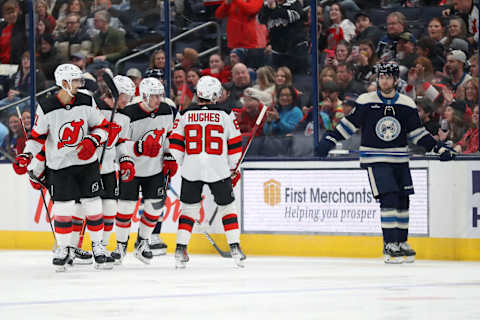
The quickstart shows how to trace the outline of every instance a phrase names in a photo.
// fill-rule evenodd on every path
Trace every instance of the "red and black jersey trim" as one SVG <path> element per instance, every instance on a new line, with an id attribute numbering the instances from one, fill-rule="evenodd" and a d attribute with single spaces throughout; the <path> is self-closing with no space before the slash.
<path id="1" fill-rule="evenodd" d="M 45 150 L 43 147 L 40 152 L 35 156 L 37 160 L 44 162 L 46 158 Z"/>
<path id="2" fill-rule="evenodd" d="M 172 133 L 169 138 L 170 146 L 168 146 L 172 149 L 175 149 L 179 151 L 184 152 L 185 150 L 185 141 L 184 143 L 185 138 L 179 134 L 175 133 Z"/>
<path id="3" fill-rule="evenodd" d="M 34 130 L 32 130 L 30 134 L 29 140 L 30 139 L 32 139 L 37 142 L 41 144 L 45 144 L 46 140 L 48 136 L 48 133 L 42 134 L 38 133 Z"/>
<path id="4" fill-rule="evenodd" d="M 228 140 L 228 153 L 229 155 L 241 152 L 242 150 L 242 137 L 240 136 L 238 136 L 234 138 Z"/>

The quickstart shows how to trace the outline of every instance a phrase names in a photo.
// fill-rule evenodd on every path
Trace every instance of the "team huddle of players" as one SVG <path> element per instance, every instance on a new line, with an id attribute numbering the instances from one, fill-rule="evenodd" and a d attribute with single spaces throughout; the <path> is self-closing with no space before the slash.
<path id="1" fill-rule="evenodd" d="M 135 103 L 131 102 L 135 94 L 135 85 L 127 76 L 114 76 L 113 82 L 118 92 L 117 108 L 82 91 L 83 82 L 81 70 L 72 64 L 61 64 L 55 70 L 55 80 L 60 89 L 56 95 L 39 99 L 33 127 L 23 154 L 17 155 L 13 168 L 18 175 L 28 173 L 31 184 L 36 189 L 47 188 L 53 201 L 52 212 L 57 248 L 54 253 L 53 264 L 57 271 L 63 271 L 75 263 L 93 263 L 98 269 L 111 269 L 116 264 L 121 264 L 126 254 L 132 219 L 141 190 L 144 206 L 134 247 L 134 257 L 149 265 L 154 254 L 165 254 L 166 246 L 158 237 L 161 226 L 161 215 L 169 179 L 176 174 L 179 165 L 182 169 L 181 199 L 182 207 L 178 227 L 175 266 L 183 269 L 189 258 L 186 250 L 194 224 L 200 217 L 200 204 L 203 185 L 208 185 L 215 199 L 235 264 L 242 267 L 245 256 L 239 246 L 240 236 L 232 183 L 237 183 L 239 176 L 233 170 L 240 158 L 242 148 L 240 131 L 234 115 L 216 101 L 222 96 L 222 86 L 218 80 L 207 76 L 200 79 L 197 85 L 197 102 L 186 110 L 178 112 L 173 104 L 164 97 L 164 87 L 157 78 L 144 78 L 140 84 L 139 91 L 141 100 Z M 92 244 L 92 254 L 78 247 L 83 224 L 88 230 Z M 111 254 L 106 249 L 114 223 L 117 245 Z M 152 238 L 154 230 L 157 235 Z"/>

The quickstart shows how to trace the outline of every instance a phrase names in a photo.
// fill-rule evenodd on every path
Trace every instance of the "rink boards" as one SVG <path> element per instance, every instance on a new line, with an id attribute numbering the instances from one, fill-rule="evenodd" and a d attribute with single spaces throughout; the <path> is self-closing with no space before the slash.
<path id="1" fill-rule="evenodd" d="M 377 257 L 381 255 L 381 235 L 379 225 L 379 207 L 371 196 L 366 172 L 359 169 L 358 161 L 316 161 L 268 162 L 244 162 L 242 184 L 236 188 L 237 207 L 241 213 L 242 245 L 247 254 L 294 256 L 367 257 Z M 411 162 L 415 193 L 411 200 L 410 241 L 416 250 L 420 259 L 480 260 L 480 232 L 478 226 L 480 222 L 480 161 L 465 160 L 445 163 L 428 160 L 415 160 Z M 25 176 L 16 176 L 9 165 L 3 163 L 0 167 L 0 174 L 3 178 L 0 188 L 4 208 L 0 225 L 0 249 L 50 249 L 54 243 L 39 192 L 32 189 Z M 175 233 L 180 211 L 180 203 L 177 196 L 181 184 L 178 173 L 169 191 L 164 215 L 163 238 L 169 246 L 169 252 L 173 251 L 175 244 Z M 213 248 L 203 235 L 198 233 L 196 225 L 189 249 L 191 253 L 215 253 Z M 199 219 L 205 227 L 215 208 L 211 194 L 204 190 L 205 197 L 202 203 L 202 211 Z M 223 250 L 227 249 L 220 218 L 216 217 L 209 231 Z M 134 238 L 143 205 L 139 202 L 132 229 L 132 238 Z M 113 248 L 114 234 L 110 241 L 110 249 Z M 86 248 L 89 242 L 87 233 Z"/>

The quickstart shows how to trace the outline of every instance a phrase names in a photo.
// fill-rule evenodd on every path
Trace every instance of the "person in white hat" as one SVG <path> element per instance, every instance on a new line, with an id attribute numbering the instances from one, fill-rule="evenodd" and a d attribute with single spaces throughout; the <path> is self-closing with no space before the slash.
<path id="1" fill-rule="evenodd" d="M 445 67 L 445 71 L 449 79 L 453 89 L 455 91 L 460 87 L 464 85 L 467 81 L 471 79 L 471 77 L 464 69 L 465 64 L 467 60 L 466 54 L 460 50 L 454 50 L 448 53 L 446 62 Z"/>

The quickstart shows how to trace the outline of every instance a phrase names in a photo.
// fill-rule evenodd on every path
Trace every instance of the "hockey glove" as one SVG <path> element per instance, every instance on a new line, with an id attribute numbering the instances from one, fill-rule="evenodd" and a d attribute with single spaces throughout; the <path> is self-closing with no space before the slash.
<path id="1" fill-rule="evenodd" d="M 441 161 L 447 161 L 454 160 L 456 157 L 456 153 L 454 149 L 448 146 L 442 142 L 438 142 L 436 146 L 432 150 L 439 155 L 440 162 Z"/>
<path id="2" fill-rule="evenodd" d="M 240 171 L 237 171 L 233 172 L 232 170 L 231 177 L 232 183 L 232 187 L 235 188 L 241 177 L 241 175 Z"/>
<path id="3" fill-rule="evenodd" d="M 97 149 L 97 148 L 100 144 L 98 139 L 94 136 L 90 135 L 86 135 L 77 147 L 77 150 L 79 150 L 78 154 L 78 158 L 81 160 L 87 160 L 91 158 L 95 153 Z"/>
<path id="4" fill-rule="evenodd" d="M 329 135 L 329 132 L 327 131 L 319 142 L 319 144 L 315 150 L 315 154 L 318 156 L 322 157 L 326 157 L 331 149 L 333 149 L 336 145 L 336 139 Z"/>
<path id="5" fill-rule="evenodd" d="M 119 159 L 120 167 L 120 177 L 122 182 L 128 182 L 132 181 L 135 175 L 135 168 L 133 160 L 129 157 L 128 156 L 124 156 Z"/>
<path id="6" fill-rule="evenodd" d="M 167 177 L 167 173 L 170 177 L 173 177 L 176 173 L 178 169 L 178 165 L 174 158 L 170 153 L 166 153 L 164 156 L 163 163 L 163 175 Z"/>
<path id="7" fill-rule="evenodd" d="M 16 174 L 21 175 L 25 174 L 27 171 L 27 167 L 30 163 L 32 156 L 30 153 L 24 153 L 17 155 L 15 159 L 17 161 L 13 163 L 12 162 L 13 168 Z"/>
<path id="8" fill-rule="evenodd" d="M 34 171 L 28 171 L 29 177 L 29 181 L 34 189 L 39 190 L 41 190 L 43 186 L 44 188 L 46 183 L 46 178 L 44 174 L 42 172 L 42 175 L 37 177 L 33 172 Z"/>
<path id="9" fill-rule="evenodd" d="M 155 157 L 157 156 L 159 152 L 161 147 L 159 143 L 152 136 L 148 136 L 145 140 L 146 141 L 140 140 L 135 142 L 134 145 L 134 152 L 137 157 L 142 155 L 144 156 Z"/>

